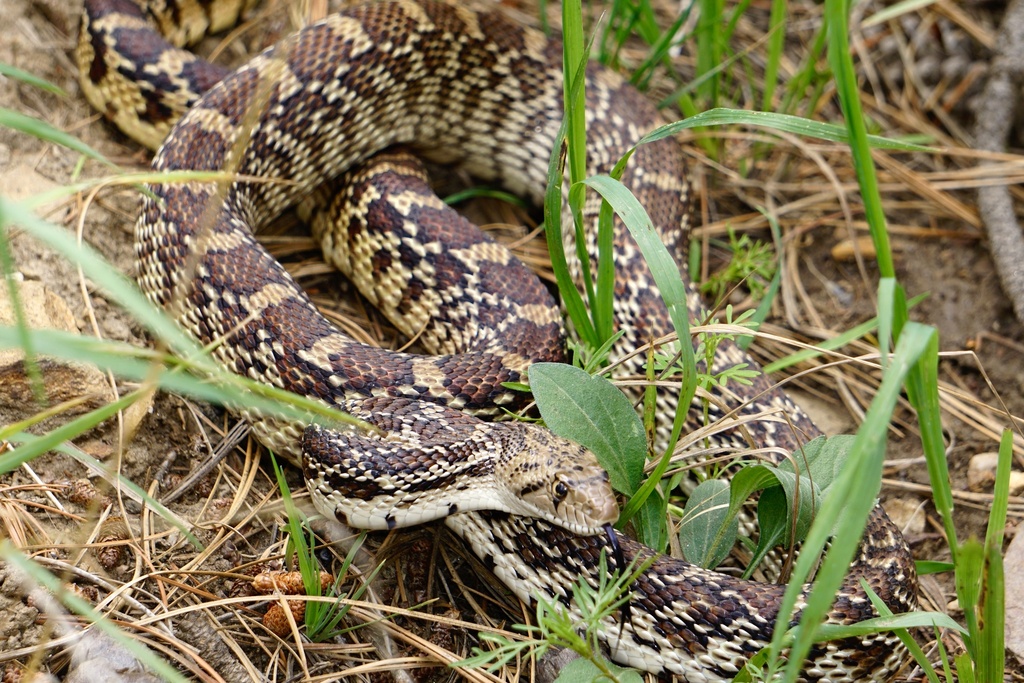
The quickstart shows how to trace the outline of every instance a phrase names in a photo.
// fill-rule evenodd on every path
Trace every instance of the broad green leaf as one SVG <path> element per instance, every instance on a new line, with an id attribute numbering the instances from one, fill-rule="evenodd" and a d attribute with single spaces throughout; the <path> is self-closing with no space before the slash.
<path id="1" fill-rule="evenodd" d="M 646 456 L 646 438 L 641 421 L 628 398 L 616 387 L 601 377 L 589 375 L 581 369 L 559 363 L 538 363 L 530 367 L 529 382 L 541 414 L 550 429 L 561 436 L 581 444 L 593 452 L 602 466 L 608 471 L 614 489 L 631 496 L 639 487 Z"/>
<path id="2" fill-rule="evenodd" d="M 777 479 L 774 467 L 767 465 L 753 465 L 740 469 L 733 478 L 731 482 L 731 493 L 730 508 L 736 513 L 753 493 L 777 484 Z"/>
<path id="3" fill-rule="evenodd" d="M 790 458 L 777 465 L 763 464 L 749 466 L 742 469 L 733 477 L 730 489 L 730 509 L 735 515 L 754 492 L 763 491 L 758 504 L 758 517 L 760 533 L 754 554 L 746 572 L 748 576 L 768 552 L 778 545 L 788 545 L 791 538 L 798 542 L 805 538 L 822 498 L 840 470 L 854 438 L 848 435 L 840 435 L 833 437 L 818 437 L 805 445 Z M 795 509 L 797 525 L 795 535 L 791 528 Z"/>
<path id="4" fill-rule="evenodd" d="M 639 541 L 652 548 L 658 549 L 666 547 L 668 530 L 665 502 L 659 491 L 656 488 L 639 509 L 634 521 Z"/>
<path id="5" fill-rule="evenodd" d="M 788 472 L 794 472 L 794 464 L 803 477 L 808 477 L 823 493 L 830 487 L 841 470 L 855 437 L 852 435 L 843 434 L 829 437 L 818 437 L 802 447 L 794 454 L 792 459 L 788 459 L 779 464 L 779 469 Z"/>
<path id="6" fill-rule="evenodd" d="M 729 484 L 722 480 L 712 479 L 703 482 L 697 486 L 691 494 L 684 510 L 680 533 L 680 538 L 683 554 L 687 561 L 705 568 L 715 568 L 726 558 L 736 539 L 739 528 L 738 518 L 729 512 Z"/>
<path id="7" fill-rule="evenodd" d="M 781 488 L 785 494 L 787 509 L 785 516 L 788 524 L 792 522 L 793 513 L 796 512 L 796 528 L 795 537 L 798 541 L 805 538 L 815 514 L 820 506 L 822 498 L 822 492 L 810 478 L 797 475 L 779 467 L 777 471 L 777 477 Z"/>
<path id="8" fill-rule="evenodd" d="M 764 491 L 759 498 L 757 511 L 759 531 L 758 541 L 750 561 L 744 573 L 744 578 L 748 578 L 773 548 L 787 544 L 790 537 L 789 529 L 791 522 L 791 512 L 784 493 L 781 487 L 775 486 Z"/>
<path id="9" fill-rule="evenodd" d="M 634 670 L 622 668 L 606 661 L 605 664 L 616 678 L 610 680 L 592 661 L 579 657 L 563 667 L 556 679 L 556 683 L 616 683 L 642 683 L 643 679 L 641 675 Z"/>

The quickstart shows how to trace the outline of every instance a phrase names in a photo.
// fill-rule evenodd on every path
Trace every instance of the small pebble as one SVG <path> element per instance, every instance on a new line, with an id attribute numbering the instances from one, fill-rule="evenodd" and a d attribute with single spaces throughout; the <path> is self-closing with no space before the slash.
<path id="1" fill-rule="evenodd" d="M 886 500 L 883 506 L 888 516 L 901 530 L 906 535 L 914 535 L 923 533 L 925 528 L 926 520 L 922 501 L 912 498 L 891 498 Z"/>
<path id="2" fill-rule="evenodd" d="M 998 461 L 998 452 L 986 452 L 974 455 L 970 460 L 968 466 L 968 472 L 967 476 L 969 489 L 976 492 L 990 490 L 994 483 L 996 469 Z"/>
<path id="3" fill-rule="evenodd" d="M 990 492 L 994 486 L 999 454 L 995 452 L 985 452 L 973 456 L 969 461 L 967 477 L 969 490 L 977 492 Z M 1011 471 L 1009 478 L 1009 494 L 1015 496 L 1024 491 L 1024 472 L 1018 471 Z"/>

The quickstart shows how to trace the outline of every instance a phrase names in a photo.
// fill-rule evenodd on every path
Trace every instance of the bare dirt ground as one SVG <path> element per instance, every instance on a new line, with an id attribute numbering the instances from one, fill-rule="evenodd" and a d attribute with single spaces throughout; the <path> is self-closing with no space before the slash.
<path id="1" fill-rule="evenodd" d="M 146 584 L 142 601 L 184 611 L 176 631 L 188 647 L 148 625 L 151 637 L 197 678 L 245 680 L 256 672 L 295 670 L 294 645 L 287 638 L 260 646 L 259 614 L 224 609 L 217 620 L 192 608 L 202 600 L 250 598 L 241 576 L 280 565 L 280 518 L 268 512 L 246 517 L 276 487 L 254 444 L 243 443 L 171 507 L 182 519 L 202 520 L 197 532 L 210 550 L 200 563 L 183 555 L 174 531 L 152 526 L 153 518 L 130 499 L 115 504 L 109 517 L 96 518 L 108 495 L 99 483 L 70 485 L 87 479 L 87 471 L 63 454 L 33 460 L 34 478 L 24 469 L 0 479 L 1 530 L 41 560 L 76 566 L 107 581 L 92 588 L 92 600 L 132 613 L 131 590 L 111 600 L 113 589 L 159 570 L 201 569 L 213 573 L 184 587 L 174 579 Z M 900 197 L 889 215 L 900 279 L 910 294 L 931 293 L 914 311 L 915 318 L 938 327 L 943 351 L 975 351 L 943 361 L 941 379 L 986 403 L 1024 416 L 1024 332 L 1000 290 L 977 218 L 972 192 L 950 183 L 943 189 L 938 167 L 916 168 L 912 160 L 902 167 L 933 174 L 936 195 L 907 191 L 895 166 L 888 167 L 887 188 Z M 68 93 L 59 97 L 0 76 L 0 104 L 70 132 L 125 169 L 145 169 L 149 156 L 94 114 L 80 96 L 72 58 L 81 3 L 46 0 L 4 0 L 0 5 L 0 61 L 50 80 Z M 844 330 L 874 315 L 873 283 L 877 276 L 870 260 L 863 274 L 852 260 L 834 258 L 833 250 L 851 235 L 863 236 L 863 217 L 855 205 L 851 224 L 833 207 L 790 216 L 787 227 L 787 293 L 773 318 L 789 335 L 813 340 L 817 330 Z M 159 394 L 131 442 L 119 443 L 117 420 L 104 424 L 76 443 L 82 450 L 113 465 L 125 478 L 166 493 L 208 455 L 208 439 L 215 444 L 234 422 L 220 410 Z M 26 281 L 38 281 L 67 302 L 80 331 L 145 347 L 149 342 L 138 326 L 80 277 L 75 267 L 17 230 L 10 236 L 15 266 Z M 46 216 L 91 244 L 120 272 L 133 273 L 132 227 L 137 205 L 136 191 L 117 186 L 92 197 L 76 195 L 49 203 Z M 0 127 L 0 194 L 22 199 L 109 171 L 74 152 Z M 458 577 L 439 588 L 435 564 L 472 573 L 478 570 L 443 532 L 429 529 L 388 540 L 394 555 L 403 557 L 383 603 L 410 606 L 426 598 L 464 591 Z M 919 559 L 942 559 L 941 529 L 924 489 L 928 479 L 906 414 L 894 433 L 891 466 L 883 496 L 895 516 L 923 508 L 925 522 L 906 534 Z M 60 647 L 44 650 L 34 647 L 57 636 L 15 578 L 0 565 L 0 660 L 12 672 L 26 666 L 61 671 Z M 695 153 L 709 225 L 700 235 L 721 238 L 727 225 L 757 224 L 749 206 L 731 198 L 737 186 L 746 197 L 756 192 L 734 175 L 752 141 L 740 141 L 726 153 L 722 168 Z M 950 470 L 959 491 L 957 527 L 962 537 L 983 534 L 989 496 L 969 490 L 966 473 L 971 456 L 996 449 L 996 441 L 966 417 L 948 416 Z M 970 6 L 971 24 L 983 32 L 974 36 L 946 14 L 932 30 L 938 35 L 958 34 L 964 43 L 941 42 L 934 70 L 956 70 L 952 79 L 977 80 L 1000 12 L 993 7 Z M 873 385 L 869 381 L 818 373 L 800 394 L 828 432 L 851 431 L 856 425 L 842 404 L 865 405 Z M 438 618 L 414 628 L 429 644 L 395 646 L 417 678 L 446 678 L 445 670 L 413 669 L 429 665 L 423 657 L 439 648 L 466 653 L 464 631 Z M 766 170 L 760 188 L 780 205 L 798 196 L 801 179 L 780 169 L 777 180 Z M 868 53 L 879 60 L 869 82 L 884 91 L 895 48 L 869 36 Z M 951 124 L 970 130 L 969 83 L 963 87 L 963 101 L 945 108 L 949 119 L 930 122 L 946 131 Z M 929 578 L 922 585 L 928 607 L 945 611 L 953 597 L 948 583 Z M 352 662 L 372 662 L 382 646 L 371 637 L 342 654 Z M 8 405 L 0 409 L 0 427 L 34 412 Z M 916 109 L 896 92 L 885 109 L 895 121 L 901 108 Z M 948 198 L 964 211 L 962 217 L 936 208 L 933 197 Z M 238 642 L 251 664 L 226 664 Z M 1019 520 L 1024 502 L 1015 497 L 1009 536 Z M 323 293 L 345 285 L 313 278 Z M 722 263 L 723 250 L 711 245 L 712 265 Z M 819 169 L 809 182 L 832 188 Z M 196 663 L 220 661 L 216 674 Z M 294 267 L 316 272 L 316 264 L 304 260 Z M 967 164 L 949 161 L 949 177 Z M 468 618 L 464 613 L 438 610 L 443 617 Z M 246 50 L 233 43 L 228 52 L 236 58 Z M 296 474 L 291 474 L 293 490 L 302 490 Z M 849 171 L 840 169 L 842 183 L 851 180 Z M 843 158 L 833 154 L 824 165 Z"/>

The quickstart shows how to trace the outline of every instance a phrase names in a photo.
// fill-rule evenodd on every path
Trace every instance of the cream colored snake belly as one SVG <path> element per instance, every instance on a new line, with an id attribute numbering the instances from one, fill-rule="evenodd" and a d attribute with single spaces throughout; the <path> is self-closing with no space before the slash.
<path id="1" fill-rule="evenodd" d="M 438 328 L 437 357 L 410 356 L 357 344 L 326 321 L 280 265 L 254 239 L 253 232 L 318 188 L 388 147 L 399 144 L 538 202 L 545 188 L 547 164 L 563 114 L 559 44 L 507 20 L 500 11 L 472 11 L 446 1 L 382 2 L 354 8 L 314 25 L 227 75 L 183 56 L 165 43 L 142 41 L 152 30 L 128 0 L 89 0 L 79 56 L 84 87 L 92 102 L 120 123 L 149 115 L 169 127 L 174 107 L 161 99 L 161 84 L 207 91 L 174 127 L 153 160 L 155 170 L 221 170 L 239 153 L 237 174 L 282 182 L 235 181 L 223 196 L 214 183 L 154 184 L 143 205 L 136 233 L 140 285 L 152 301 L 166 308 L 204 345 L 215 343 L 215 356 L 228 369 L 369 417 L 379 405 L 400 406 L 413 430 L 422 429 L 415 406 L 447 416 L 456 410 L 488 415 L 523 401 L 501 383 L 523 379 L 533 361 L 562 358 L 561 335 L 551 331 L 550 305 L 525 294 L 504 307 L 514 318 L 480 325 L 495 332 L 465 333 L 465 322 Z M 729 680 L 748 657 L 769 643 L 784 586 L 744 581 L 659 554 L 633 587 L 626 624 L 609 619 L 600 635 L 615 661 L 692 681 Z M 567 601 L 571 584 L 582 576 L 596 586 L 599 558 L 609 539 L 566 530 L 559 514 L 543 519 L 500 512 L 447 510 L 446 522 L 525 601 L 542 594 Z M 364 261 L 381 267 L 368 280 L 416 283 L 393 298 L 371 294 L 397 307 L 439 307 L 432 286 L 455 293 L 448 298 L 487 319 L 496 294 L 476 288 L 479 273 L 504 259 L 478 238 L 452 245 L 414 241 L 418 228 L 396 240 L 399 266 L 390 255 Z M 916 578 L 909 549 L 882 510 L 876 507 L 829 620 L 846 623 L 875 616 L 858 583 L 863 579 L 897 613 L 916 607 Z M 606 172 L 632 144 L 661 121 L 651 105 L 614 73 L 592 64 L 587 73 L 589 172 Z M 682 153 L 673 140 L 639 147 L 622 179 L 644 205 L 667 244 L 681 246 L 690 212 Z M 627 342 L 637 345 L 671 331 L 664 305 L 632 239 L 620 225 L 616 234 L 617 320 Z M 818 645 L 803 669 L 806 680 L 887 680 L 904 662 L 907 652 L 888 633 Z M 773 420 L 747 425 L 759 443 L 790 451 L 818 431 L 788 397 L 759 380 L 744 390 L 742 415 L 780 409 L 802 434 Z M 297 458 L 304 431 L 251 416 L 255 432 L 266 445 Z M 324 465 L 306 458 L 306 476 L 324 514 L 335 514 L 331 493 L 350 484 L 332 481 Z M 463 253 L 470 276 L 449 278 L 444 254 Z M 619 534 L 624 561 L 654 555 L 649 549 Z M 754 363 L 727 343 L 722 358 Z M 444 419 L 479 430 L 474 417 Z M 504 274 L 493 280 L 515 286 L 519 279 Z M 390 239 L 376 233 L 370 245 Z"/>

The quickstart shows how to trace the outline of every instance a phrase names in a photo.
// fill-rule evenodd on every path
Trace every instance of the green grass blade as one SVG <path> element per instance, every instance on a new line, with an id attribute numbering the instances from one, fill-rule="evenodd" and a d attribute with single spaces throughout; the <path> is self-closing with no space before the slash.
<path id="1" fill-rule="evenodd" d="M 700 12 L 695 34 L 697 45 L 696 73 L 698 77 L 713 72 L 722 62 L 726 39 L 722 32 L 724 1 L 720 0 L 697 0 Z M 704 102 L 711 106 L 716 106 L 719 91 L 720 79 L 717 77 L 706 80 L 697 91 Z"/>
<path id="2" fill-rule="evenodd" d="M 289 536 L 289 544 L 293 549 L 296 556 L 306 595 L 318 597 L 322 594 L 318 563 L 313 555 L 311 544 L 306 542 L 302 526 L 306 517 L 295 505 L 283 471 L 276 458 L 272 457 L 272 467 L 286 513 L 286 526 Z M 304 620 L 308 631 L 324 608 L 323 604 L 314 601 L 308 604 Z M 290 556 L 286 556 L 286 562 L 290 561 Z"/>
<path id="3" fill-rule="evenodd" d="M 32 136 L 39 139 L 63 146 L 86 156 L 114 169 L 118 168 L 116 164 L 109 161 L 101 154 L 79 139 L 40 120 L 5 108 L 0 108 L 0 127 L 6 127 Z"/>
<path id="4" fill-rule="evenodd" d="M 373 430 L 365 424 L 328 405 L 210 365 L 205 355 L 201 364 L 119 342 L 107 341 L 57 330 L 29 330 L 31 342 L 41 355 L 89 364 L 129 380 L 148 383 L 165 390 L 220 405 L 233 406 L 245 405 L 266 415 L 303 423 L 313 421 L 338 427 L 353 426 Z M 18 334 L 15 328 L 0 326 L 0 348 L 17 348 Z"/>
<path id="5" fill-rule="evenodd" d="M 564 166 L 567 142 L 565 135 L 567 120 L 562 121 L 548 165 L 547 186 L 544 199 L 544 227 L 549 256 L 563 305 L 575 331 L 584 342 L 595 346 L 599 345 L 594 327 L 582 298 L 573 280 L 567 263 L 562 236 L 563 230 L 567 229 L 562 223 L 562 190 L 564 178 Z M 580 264 L 585 279 L 589 279 L 589 261 Z M 576 229 L 573 225 L 568 229 Z"/>
<path id="6" fill-rule="evenodd" d="M 1002 554 L 1000 548 L 987 547 L 985 561 L 984 592 L 981 607 L 981 632 L 979 636 L 977 649 L 980 653 L 981 657 L 977 665 L 978 678 L 983 681 L 1002 681 L 1004 677 L 1005 663 L 1005 580 Z"/>
<path id="7" fill-rule="evenodd" d="M 950 616 L 939 612 L 927 612 L 919 611 L 894 615 L 886 608 L 887 613 L 881 616 L 850 624 L 820 624 L 815 637 L 818 642 L 861 636 L 888 630 L 904 630 L 914 628 L 929 628 L 935 626 L 952 630 L 962 634 L 966 630 L 961 626 Z M 878 600 L 878 605 L 885 609 L 885 603 Z"/>
<path id="8" fill-rule="evenodd" d="M 680 13 L 669 27 L 665 30 L 660 32 L 660 36 L 655 40 L 648 55 L 634 71 L 629 81 L 642 90 L 646 88 L 655 67 L 658 63 L 664 63 L 671 68 L 669 52 L 673 45 L 678 42 L 677 34 L 692 12 L 694 5 L 689 3 Z"/>
<path id="9" fill-rule="evenodd" d="M 907 629 L 912 626 L 907 625 L 903 628 L 894 628 L 894 632 L 924 672 L 930 683 L 941 683 L 929 659 L 921 647 Z M 962 633 L 966 630 L 945 614 L 937 613 L 913 612 L 907 614 L 899 615 L 899 617 L 914 618 L 920 615 L 933 615 L 937 616 L 930 629 L 938 635 L 940 625 Z M 866 581 L 862 578 L 861 585 L 875 609 L 882 618 L 893 617 L 893 613 L 884 602 L 870 587 Z M 913 626 L 924 627 L 928 624 L 917 623 Z M 946 681 L 953 680 L 947 677 Z"/>
<path id="10" fill-rule="evenodd" d="M 971 654 L 968 652 L 958 654 L 954 658 L 956 673 L 956 677 L 947 678 L 946 680 L 958 680 L 958 683 L 979 683 L 975 675 L 975 669 Z M 980 683 L 994 683 L 987 681 L 983 681 Z"/>
<path id="11" fill-rule="evenodd" d="M 929 345 L 917 368 L 909 374 L 907 385 L 908 398 L 917 413 L 923 450 L 932 490 L 933 501 L 941 518 L 954 565 L 957 565 L 957 537 L 953 517 L 954 506 L 943 432 L 938 385 L 938 340 L 936 337 Z"/>
<path id="12" fill-rule="evenodd" d="M 744 125 L 785 132 L 808 137 L 843 143 L 850 142 L 851 137 L 846 128 L 801 117 L 784 114 L 720 108 L 716 108 L 689 117 L 683 120 L 665 125 L 645 135 L 638 145 L 676 135 L 682 131 L 707 126 Z M 865 141 L 871 148 L 938 153 L 937 149 L 908 142 L 865 134 Z"/>
<path id="13" fill-rule="evenodd" d="M 897 2 L 874 13 L 860 23 L 861 30 L 863 29 L 896 19 L 906 14 L 914 12 L 919 12 L 938 2 L 938 0 L 902 0 L 901 2 Z"/>
<path id="14" fill-rule="evenodd" d="M 22 443 L 24 444 L 0 455 L 0 474 L 9 473 L 23 464 L 67 441 L 95 427 L 138 400 L 143 391 L 136 391 L 126 395 L 115 401 L 78 417 L 57 428 L 52 430 L 41 436 L 21 434 L 19 430 L 9 434 L 6 428 L 1 435 L 3 440 Z"/>
<path id="15" fill-rule="evenodd" d="M 568 165 L 571 183 L 575 183 L 584 178 L 586 174 L 586 104 L 584 71 L 579 68 L 586 63 L 588 57 L 583 33 L 581 3 L 577 0 L 570 0 L 563 3 L 563 91 L 565 116 L 568 122 L 566 132 L 568 144 Z"/>
<path id="16" fill-rule="evenodd" d="M 40 77 L 7 64 L 0 62 L 0 75 L 9 77 L 23 82 L 29 85 L 62 97 L 68 97 L 67 93 L 60 87 Z"/>
<path id="17" fill-rule="evenodd" d="M 1003 681 L 1005 665 L 1004 655 L 1005 639 L 1005 582 L 1002 551 L 1009 499 L 1009 483 L 1011 466 L 1013 458 L 1013 432 L 1006 428 L 1001 437 L 992 506 L 990 512 L 984 545 L 985 551 L 985 564 L 982 579 L 982 589 L 979 624 L 981 631 L 976 637 L 975 650 L 979 657 L 977 664 L 978 679 L 985 681 Z"/>
<path id="18" fill-rule="evenodd" d="M 255 399 L 268 414 L 294 419 L 301 415 L 316 415 L 330 423 L 353 423 L 351 418 L 318 402 L 221 370 L 207 354 L 168 317 L 145 298 L 134 284 L 113 268 L 88 244 L 78 244 L 70 234 L 39 218 L 22 204 L 0 197 L 0 230 L 16 224 L 23 230 L 63 255 L 70 261 L 81 267 L 86 276 L 103 289 L 108 298 L 118 303 L 155 336 L 171 347 L 180 360 L 190 371 L 218 379 L 214 384 L 204 380 L 186 380 L 174 373 L 160 374 L 159 381 L 165 388 L 222 404 L 246 404 Z M 33 331 L 29 337 L 37 353 L 63 357 L 68 357 L 61 343 L 85 353 L 96 354 L 92 361 L 104 358 L 103 348 L 90 338 Z M 0 328 L 0 343 L 12 347 L 18 343 L 18 339 L 11 340 L 9 328 Z M 125 372 L 138 373 L 137 367 L 129 363 L 110 368 L 123 376 Z M 144 381 L 148 377 L 135 374 L 135 380 Z M 56 345 L 54 339 L 64 340 Z"/>
<path id="19" fill-rule="evenodd" d="M 877 299 L 878 305 L 878 341 L 880 357 L 880 365 L 883 371 L 887 365 L 892 341 L 899 336 L 894 330 L 894 324 L 896 301 L 896 291 L 898 284 L 894 278 L 888 278 L 882 277 L 879 282 Z"/>
<path id="20" fill-rule="evenodd" d="M 496 199 L 517 207 L 524 209 L 530 209 L 531 205 L 518 196 L 500 189 L 485 187 L 473 187 L 457 192 L 453 193 L 443 198 L 444 203 L 451 206 L 477 198 L 487 198 Z"/>
<path id="21" fill-rule="evenodd" d="M 802 349 L 786 356 L 763 367 L 763 371 L 766 375 L 777 372 L 822 355 L 824 351 L 829 351 L 841 348 L 858 339 L 862 338 L 876 329 L 878 324 L 877 318 L 873 318 L 851 328 L 836 336 L 816 343 L 814 349 Z"/>
<path id="22" fill-rule="evenodd" d="M 762 97 L 762 111 L 772 111 L 775 89 L 778 83 L 779 66 L 781 62 L 786 35 L 785 29 L 787 12 L 787 0 L 772 0 L 769 21 L 768 53 L 766 59 L 764 79 L 764 91 Z"/>
<path id="23" fill-rule="evenodd" d="M 71 262 L 81 267 L 85 275 L 101 287 L 109 298 L 123 307 L 141 324 L 157 338 L 163 340 L 185 357 L 195 358 L 201 356 L 198 347 L 175 323 L 150 303 L 131 281 L 110 265 L 88 244 L 78 244 L 72 235 L 60 228 L 40 218 L 22 204 L 0 197 L 0 230 L 16 224 L 24 231 L 55 250 Z"/>
<path id="24" fill-rule="evenodd" d="M 947 572 L 955 570 L 955 565 L 950 562 L 945 562 L 930 560 L 919 560 L 915 563 L 917 572 L 919 576 Z"/>
<path id="25" fill-rule="evenodd" d="M 934 329 L 910 322 L 899 342 L 891 364 L 857 434 L 846 465 L 827 495 L 798 558 L 781 606 L 776 628 L 770 648 L 771 657 L 776 663 L 781 656 L 788 617 L 792 613 L 803 584 L 816 562 L 817 555 L 830 537 L 845 539 L 861 538 L 867 517 L 874 505 L 880 485 L 889 422 L 907 375 L 936 335 Z M 822 563 L 802 616 L 785 670 L 785 680 L 796 681 L 803 661 L 813 644 L 815 631 L 828 611 L 858 547 L 852 543 L 836 543 L 831 546 Z"/>
<path id="26" fill-rule="evenodd" d="M 641 250 L 668 309 L 669 315 L 680 340 L 689 340 L 689 313 L 686 287 L 681 278 L 679 268 L 661 240 L 644 208 L 621 182 L 605 175 L 597 175 L 582 181 L 588 186 L 598 191 L 624 223 Z M 689 344 L 681 344 L 684 356 L 692 361 L 692 349 Z"/>
<path id="27" fill-rule="evenodd" d="M 11 305 L 18 334 L 19 347 L 24 355 L 23 363 L 32 393 L 37 403 L 43 406 L 46 402 L 46 392 L 41 371 L 38 364 L 35 350 L 32 345 L 29 333 L 29 328 L 20 292 L 20 285 L 15 277 L 16 269 L 8 237 L 9 230 L 5 225 L 2 206 L 0 206 L 0 274 L 3 278 L 0 288 L 0 293 L 5 289 Z"/>
<path id="28" fill-rule="evenodd" d="M 886 225 L 886 220 L 880 198 L 876 173 L 871 154 L 871 145 L 860 100 L 858 80 L 850 52 L 848 20 L 849 6 L 847 0 L 825 0 L 825 12 L 828 23 L 828 60 L 834 75 L 839 100 L 850 136 L 850 143 L 854 166 L 864 203 L 865 215 L 876 251 L 876 260 L 881 277 L 895 278 L 895 270 Z"/>
<path id="29" fill-rule="evenodd" d="M 690 342 L 689 313 L 686 288 L 680 276 L 679 268 L 662 242 L 642 205 L 637 200 L 618 180 L 608 176 L 598 175 L 587 179 L 583 182 L 600 193 L 627 227 L 642 252 L 667 308 L 674 327 L 680 340 L 680 350 L 683 355 L 683 367 L 695 368 L 692 344 Z M 669 458 L 663 457 L 651 475 L 626 505 L 620 518 L 623 522 L 631 518 L 644 503 L 658 484 L 668 465 Z M 680 391 L 681 395 L 667 453 L 671 453 L 692 398 L 696 391 L 696 373 L 691 371 L 684 375 Z M 624 160 L 616 166 L 616 172 L 621 172 Z"/>
<path id="30" fill-rule="evenodd" d="M 980 639 L 980 630 L 978 622 L 979 606 L 981 597 L 985 558 L 985 550 L 982 544 L 972 537 L 959 546 L 956 562 L 955 583 L 958 600 L 963 611 L 969 635 L 964 641 L 965 646 L 973 661 L 978 662 L 980 658 L 977 646 Z"/>
<path id="31" fill-rule="evenodd" d="M 611 206 L 606 202 L 602 202 L 598 223 L 598 265 L 595 295 L 591 308 L 598 340 L 604 342 L 614 334 L 614 304 L 616 276 L 614 258 L 614 218 Z"/>
<path id="32" fill-rule="evenodd" d="M 1002 434 L 1000 444 L 993 497 L 986 533 L 985 542 L 986 548 L 1001 551 L 1004 538 L 1009 500 L 1009 492 L 1010 470 L 1013 458 L 1013 432 L 1007 428 Z"/>
<path id="33" fill-rule="evenodd" d="M 131 173 L 120 173 L 115 176 L 96 178 L 60 186 L 38 193 L 21 201 L 20 205 L 27 210 L 35 210 L 74 195 L 88 191 L 100 186 L 132 186 L 145 194 L 149 193 L 144 184 L 184 182 L 209 182 L 223 183 L 242 179 L 252 182 L 285 182 L 278 179 L 260 179 L 250 176 L 241 176 L 221 171 L 193 171 L 150 171 Z"/>
<path id="34" fill-rule="evenodd" d="M 0 431 L 0 440 L 18 444 L 14 449 L 0 455 L 0 474 L 7 473 L 45 452 L 58 451 L 70 456 L 91 471 L 101 473 L 112 486 L 128 489 L 134 499 L 151 507 L 164 519 L 181 531 L 195 548 L 202 549 L 203 545 L 194 535 L 187 524 L 144 490 L 120 474 L 109 472 L 108 468 L 73 445 L 65 443 L 104 421 L 137 400 L 144 391 L 140 390 L 127 395 L 116 402 L 101 407 L 77 418 L 59 428 L 41 436 L 21 432 L 14 424 Z"/>
<path id="35" fill-rule="evenodd" d="M 132 653 L 144 665 L 167 681 L 174 683 L 187 683 L 188 679 L 162 658 L 138 640 L 129 636 L 96 610 L 87 601 L 65 588 L 61 580 L 25 556 L 6 538 L 0 541 L 0 559 L 23 572 L 35 582 L 57 597 L 64 604 L 74 612 L 82 616 L 94 626 Z"/>
<path id="36" fill-rule="evenodd" d="M 834 350 L 845 346 L 853 341 L 864 337 L 874 331 L 878 325 L 878 318 L 874 317 L 834 337 L 818 342 L 813 349 L 803 349 L 786 356 L 763 367 L 763 373 L 768 374 L 780 371 L 816 357 L 823 355 L 823 351 Z M 924 299 L 924 295 L 913 298 L 907 306 L 911 308 Z"/>
<path id="37" fill-rule="evenodd" d="M 797 104 L 803 102 L 805 107 L 805 115 L 811 115 L 818 110 L 818 101 L 821 95 L 822 85 L 826 79 L 827 74 L 820 74 L 819 63 L 822 54 L 825 50 L 827 34 L 827 20 L 824 16 L 821 25 L 806 52 L 806 57 L 803 65 L 787 83 L 787 92 L 782 105 L 779 110 L 784 113 L 791 114 L 796 108 Z M 809 97 L 808 90 L 816 90 Z M 819 84 L 817 88 L 813 88 L 815 83 Z"/>

